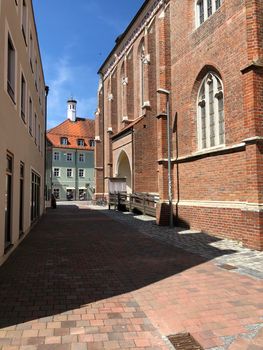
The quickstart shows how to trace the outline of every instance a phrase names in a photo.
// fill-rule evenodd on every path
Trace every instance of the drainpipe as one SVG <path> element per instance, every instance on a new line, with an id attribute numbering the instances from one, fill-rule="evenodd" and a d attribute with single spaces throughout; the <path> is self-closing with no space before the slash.
<path id="1" fill-rule="evenodd" d="M 77 149 L 75 149 L 75 201 L 77 201 L 78 183 L 78 176 L 77 161 Z"/>
<path id="2" fill-rule="evenodd" d="M 169 210 L 169 224 L 170 228 L 173 228 L 173 214 L 172 193 L 172 188 L 171 167 L 171 140 L 170 119 L 170 91 L 160 88 L 156 92 L 166 96 L 166 103 L 167 123 L 167 143 L 168 163 L 168 190 Z"/>

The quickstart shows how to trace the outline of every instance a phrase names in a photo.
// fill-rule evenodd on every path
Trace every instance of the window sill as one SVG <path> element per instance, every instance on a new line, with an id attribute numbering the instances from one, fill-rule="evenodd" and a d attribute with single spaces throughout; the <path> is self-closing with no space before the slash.
<path id="1" fill-rule="evenodd" d="M 24 40 L 26 46 L 27 48 L 27 40 L 24 27 L 22 25 L 22 32 Z"/>
<path id="2" fill-rule="evenodd" d="M 12 249 L 14 245 L 10 243 L 10 244 L 7 245 L 4 250 L 4 254 L 7 254 L 10 250 L 11 252 L 11 248 Z"/>
<path id="3" fill-rule="evenodd" d="M 31 58 L 30 60 L 30 65 L 32 73 L 34 73 L 33 64 Z"/>
<path id="4" fill-rule="evenodd" d="M 26 122 L 25 113 L 21 111 L 21 118 L 24 124 L 26 124 Z"/>
<path id="5" fill-rule="evenodd" d="M 174 159 L 171 161 L 176 162 L 182 162 L 190 160 L 195 159 L 212 156 L 214 155 L 230 153 L 237 152 L 245 149 L 245 143 L 243 142 L 241 143 L 229 146 L 218 146 L 211 148 L 195 152 L 192 154 L 180 157 L 178 159 Z"/>
<path id="6" fill-rule="evenodd" d="M 12 88 L 10 87 L 7 88 L 7 93 L 14 105 L 16 105 L 15 96 L 15 95 Z"/>
<path id="7" fill-rule="evenodd" d="M 201 151 L 200 151 L 187 155 L 179 157 L 176 160 L 175 158 L 171 159 L 171 162 L 177 164 L 177 163 L 181 163 L 188 162 L 203 158 L 207 158 L 207 157 L 220 155 L 237 152 L 244 151 L 246 146 L 244 142 L 230 146 L 222 146 L 211 149 L 212 148 L 208 149 Z M 160 164 L 167 162 L 169 162 L 168 161 L 167 157 L 166 159 L 159 159 L 158 162 Z"/>
<path id="8" fill-rule="evenodd" d="M 219 5 L 219 8 L 214 11 L 211 15 L 204 19 L 205 20 L 201 23 L 200 23 L 197 24 L 196 22 L 196 26 L 194 31 L 198 30 L 200 28 L 206 23 L 214 17 L 215 14 L 216 16 L 216 13 L 220 12 L 220 11 L 222 7 L 222 3 L 220 7 Z"/>

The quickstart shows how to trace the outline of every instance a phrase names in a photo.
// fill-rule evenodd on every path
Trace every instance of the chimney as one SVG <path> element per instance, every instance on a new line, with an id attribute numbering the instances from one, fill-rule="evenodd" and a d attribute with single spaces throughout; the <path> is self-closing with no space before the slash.
<path id="1" fill-rule="evenodd" d="M 68 107 L 67 110 L 67 118 L 73 122 L 77 121 L 76 120 L 76 109 L 77 101 L 73 99 L 69 99 L 67 102 Z"/>

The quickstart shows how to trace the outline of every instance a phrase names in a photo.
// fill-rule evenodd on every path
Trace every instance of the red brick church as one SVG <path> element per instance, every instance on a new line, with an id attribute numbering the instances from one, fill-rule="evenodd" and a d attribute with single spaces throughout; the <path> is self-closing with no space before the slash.
<path id="1" fill-rule="evenodd" d="M 183 225 L 219 236 L 234 239 L 251 248 L 263 249 L 263 15 L 263 0 L 146 0 L 123 34 L 118 37 L 115 45 L 99 70 L 100 80 L 96 118 L 96 148 L 95 153 L 96 197 L 108 194 L 108 177 L 126 177 L 128 193 L 136 192 L 151 193 L 159 197 L 157 208 L 157 223 L 162 224 L 167 220 L 168 182 L 168 164 L 171 163 L 173 212 L 176 224 Z M 168 162 L 167 143 L 167 114 L 170 118 L 171 158 Z"/>

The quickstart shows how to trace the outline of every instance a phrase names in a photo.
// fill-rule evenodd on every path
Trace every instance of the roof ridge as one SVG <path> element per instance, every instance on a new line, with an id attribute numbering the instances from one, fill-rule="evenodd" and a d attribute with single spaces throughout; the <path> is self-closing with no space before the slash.
<path id="1" fill-rule="evenodd" d="M 57 128 L 66 122 L 67 122 L 68 119 L 65 120 L 59 124 L 52 128 L 48 130 L 47 131 L 47 132 L 51 132 L 53 130 Z"/>

